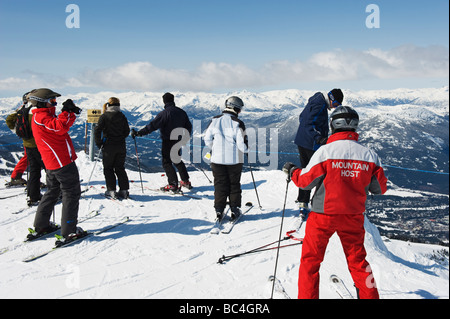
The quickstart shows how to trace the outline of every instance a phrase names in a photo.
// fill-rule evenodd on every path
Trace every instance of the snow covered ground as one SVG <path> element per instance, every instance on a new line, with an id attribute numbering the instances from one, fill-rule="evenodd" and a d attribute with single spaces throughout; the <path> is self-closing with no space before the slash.
<path id="1" fill-rule="evenodd" d="M 284 174 L 279 171 L 254 171 L 262 208 L 259 209 L 250 173 L 244 173 L 242 180 L 243 202 L 252 202 L 255 206 L 235 227 L 230 234 L 213 235 L 209 233 L 214 223 L 213 202 L 213 187 L 201 172 L 193 171 L 191 175 L 195 195 L 201 196 L 201 200 L 164 194 L 149 190 L 165 185 L 166 179 L 161 173 L 142 174 L 145 188 L 142 194 L 138 171 L 129 171 L 132 200 L 116 202 L 104 198 L 100 193 L 105 192 L 102 166 L 99 162 L 95 167 L 89 190 L 80 201 L 80 218 L 97 209 L 101 215 L 78 225 L 87 230 L 98 230 L 129 215 L 131 221 L 110 231 L 57 251 L 30 263 L 21 262 L 25 257 L 50 249 L 54 243 L 53 238 L 17 246 L 0 256 L 0 298 L 128 298 L 185 299 L 269 299 L 271 294 L 271 284 L 267 278 L 274 273 L 276 250 L 247 255 L 220 264 L 216 263 L 220 257 L 244 252 L 278 240 L 286 183 Z M 448 248 L 382 239 L 374 225 L 366 221 L 366 248 L 382 299 L 424 299 L 449 298 L 449 281 Z M 23 193 L 16 197 L 0 200 L 0 248 L 15 246 L 25 238 L 27 231 L 33 224 L 35 208 L 26 209 L 18 214 L 12 214 L 26 208 L 26 197 Z M 335 235 L 330 241 L 321 270 L 320 297 L 326 299 L 339 298 L 329 285 L 329 275 L 338 274 L 355 296 L 339 239 Z M 280 249 L 277 275 L 291 298 L 296 298 L 301 245 Z M 296 218 L 295 200 L 297 191 L 292 182 L 289 187 L 283 234 L 292 227 Z M 94 165 L 84 153 L 79 153 L 78 165 L 84 190 Z M 2 189 L 0 197 L 23 192 L 19 189 Z M 61 205 L 57 205 L 55 210 L 57 223 L 60 219 Z M 439 252 L 446 251 L 447 257 L 438 260 Z M 290 239 L 282 244 L 296 243 Z M 9 180 L 9 176 L 2 176 L 1 180 Z M 275 298 L 283 297 L 276 293 Z M 212 180 L 211 172 L 207 173 Z"/>

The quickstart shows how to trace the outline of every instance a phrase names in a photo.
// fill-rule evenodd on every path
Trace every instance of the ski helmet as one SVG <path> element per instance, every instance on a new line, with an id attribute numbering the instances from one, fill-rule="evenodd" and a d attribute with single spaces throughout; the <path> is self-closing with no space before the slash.
<path id="1" fill-rule="evenodd" d="M 244 104 L 242 100 L 239 97 L 233 96 L 227 99 L 225 103 L 226 108 L 231 109 L 232 109 L 238 113 L 241 111 L 244 106 Z"/>
<path id="2" fill-rule="evenodd" d="M 42 89 L 37 89 L 33 90 L 28 94 L 27 98 L 30 103 L 34 106 L 41 107 L 46 107 L 46 103 L 50 100 L 61 96 L 60 94 L 46 88 L 40 88 Z"/>
<path id="3" fill-rule="evenodd" d="M 332 134 L 342 131 L 356 131 L 358 127 L 359 123 L 359 116 L 357 112 L 352 108 L 348 106 L 338 106 L 332 113 L 330 119 L 330 123 Z"/>

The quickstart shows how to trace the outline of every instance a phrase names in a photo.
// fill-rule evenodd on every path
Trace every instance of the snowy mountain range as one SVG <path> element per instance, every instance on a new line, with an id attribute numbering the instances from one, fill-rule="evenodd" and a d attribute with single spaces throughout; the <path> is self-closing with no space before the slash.
<path id="1" fill-rule="evenodd" d="M 386 167 L 389 179 L 399 186 L 409 187 L 412 183 L 416 189 L 425 190 L 448 194 L 448 175 L 424 173 L 420 171 L 444 172 L 448 173 L 449 161 L 449 86 L 441 88 L 431 89 L 400 89 L 385 91 L 363 91 L 353 92 L 344 90 L 345 96 L 344 104 L 352 106 L 359 112 L 361 120 L 359 133 L 361 142 L 377 151 Z M 211 118 L 223 111 L 225 99 L 233 94 L 242 98 L 245 104 L 244 112 L 240 115 L 250 133 L 254 133 L 258 145 L 252 144 L 253 155 L 257 160 L 266 159 L 266 164 L 262 165 L 274 169 L 280 168 L 287 160 L 298 162 L 297 150 L 293 142 L 298 126 L 298 116 L 314 91 L 282 90 L 257 93 L 244 91 L 225 94 L 195 93 L 176 93 L 176 104 L 186 111 L 194 124 L 195 133 L 190 146 L 191 156 L 187 155 L 190 160 L 206 167 L 198 151 L 202 145 L 201 134 L 206 128 Z M 125 93 L 104 92 L 95 94 L 79 94 L 71 96 L 64 96 L 59 99 L 60 105 L 67 98 L 73 99 L 83 110 L 98 109 L 113 95 L 121 100 L 122 108 L 128 119 L 131 127 L 142 128 L 163 108 L 162 92 L 152 93 L 129 92 Z M 9 145 L 20 142 L 6 127 L 4 118 L 20 105 L 21 97 L 0 98 L 0 155 L 6 160 L 15 162 L 9 153 L 22 150 L 20 145 Z M 158 132 L 144 138 L 139 140 L 141 162 L 145 171 L 160 171 Z M 70 133 L 80 149 L 84 149 L 86 112 L 83 113 Z M 129 154 L 135 154 L 134 144 L 129 141 Z M 265 133 L 266 141 L 257 138 L 258 132 Z M 263 153 L 273 151 L 264 158 Z M 270 141 L 276 144 L 270 149 Z M 130 168 L 135 164 L 130 162 Z"/>

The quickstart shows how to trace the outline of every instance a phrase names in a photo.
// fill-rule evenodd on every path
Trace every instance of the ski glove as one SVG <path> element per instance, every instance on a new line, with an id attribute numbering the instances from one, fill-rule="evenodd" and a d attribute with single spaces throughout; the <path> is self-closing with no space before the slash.
<path id="1" fill-rule="evenodd" d="M 130 134 L 133 139 L 135 139 L 135 137 L 139 137 L 143 135 L 141 134 L 133 128 L 131 131 L 131 134 Z"/>
<path id="2" fill-rule="evenodd" d="M 66 111 L 70 113 L 80 114 L 81 113 L 81 109 L 75 105 L 73 101 L 70 98 L 63 103 L 63 106 L 62 111 Z"/>
<path id="3" fill-rule="evenodd" d="M 100 149 L 105 145 L 107 138 L 105 137 L 104 136 L 100 143 L 96 144 L 99 149 Z"/>
<path id="4" fill-rule="evenodd" d="M 326 145 L 328 140 L 328 137 L 321 137 L 318 142 L 319 145 Z"/>
<path id="5" fill-rule="evenodd" d="M 287 178 L 289 182 L 290 181 L 293 173 L 298 167 L 293 164 L 294 163 L 288 162 L 283 166 L 283 168 L 282 170 L 287 174 Z"/>

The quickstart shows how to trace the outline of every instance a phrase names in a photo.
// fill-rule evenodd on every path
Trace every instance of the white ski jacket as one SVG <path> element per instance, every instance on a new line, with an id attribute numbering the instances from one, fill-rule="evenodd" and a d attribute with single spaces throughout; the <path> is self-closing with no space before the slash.
<path id="1" fill-rule="evenodd" d="M 204 139 L 206 146 L 211 149 L 211 162 L 215 164 L 230 165 L 235 165 L 244 162 L 243 153 L 248 153 L 248 144 L 245 132 L 245 126 L 243 122 L 238 119 L 237 115 L 226 109 L 223 114 L 213 118 L 205 133 Z"/>

